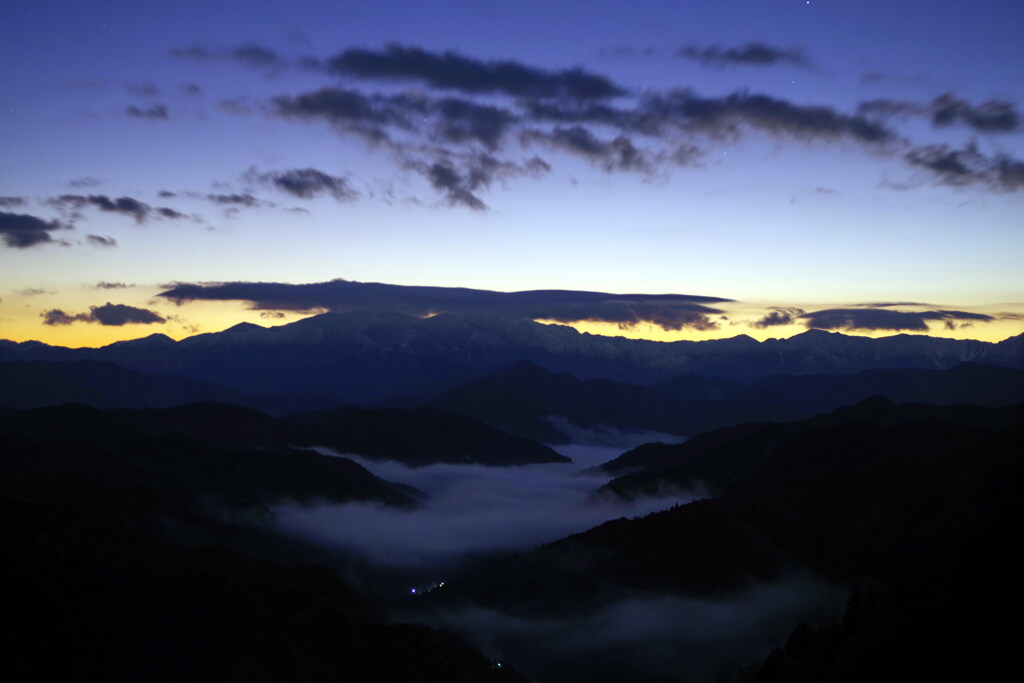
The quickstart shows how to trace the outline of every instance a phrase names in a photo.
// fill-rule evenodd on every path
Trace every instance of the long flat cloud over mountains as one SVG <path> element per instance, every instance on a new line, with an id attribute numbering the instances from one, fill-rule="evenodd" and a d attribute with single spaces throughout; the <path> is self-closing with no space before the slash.
<path id="1" fill-rule="evenodd" d="M 446 312 L 488 312 L 517 318 L 544 319 L 562 322 L 599 321 L 628 326 L 647 322 L 671 331 L 684 328 L 713 329 L 719 325 L 709 316 L 723 312 L 712 305 L 731 301 L 716 297 L 670 294 L 614 294 L 584 291 L 548 290 L 505 292 L 460 288 L 392 285 L 336 280 L 322 283 L 298 284 L 238 282 L 226 283 L 180 284 L 158 295 L 178 303 L 197 300 L 229 300 L 249 302 L 254 309 L 271 310 L 315 311 L 389 310 L 416 316 L 426 316 Z"/>
<path id="2" fill-rule="evenodd" d="M 801 317 L 809 328 L 832 330 L 928 331 L 928 321 L 941 322 L 949 329 L 954 329 L 957 323 L 966 324 L 977 322 L 991 322 L 997 318 L 985 314 L 951 310 L 939 310 L 916 312 L 874 308 L 864 309 L 826 309 L 804 314 Z"/>

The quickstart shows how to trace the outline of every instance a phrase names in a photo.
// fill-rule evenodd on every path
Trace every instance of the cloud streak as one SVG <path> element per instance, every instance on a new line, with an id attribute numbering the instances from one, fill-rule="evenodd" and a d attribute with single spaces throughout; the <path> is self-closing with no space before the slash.
<path id="1" fill-rule="evenodd" d="M 1024 189 L 1024 161 L 1002 154 L 991 157 L 982 154 L 974 143 L 969 143 L 959 150 L 945 145 L 929 145 L 910 150 L 906 155 L 906 160 L 913 166 L 927 171 L 941 184 L 957 187 L 980 186 L 995 192 L 1014 192 Z"/>
<path id="2" fill-rule="evenodd" d="M 325 63 L 326 70 L 334 74 L 369 79 L 402 80 L 419 81 L 434 88 L 477 94 L 503 94 L 517 97 L 566 98 L 583 100 L 604 99 L 624 95 L 626 91 L 606 77 L 577 68 L 553 71 L 536 68 L 511 60 L 485 61 L 467 57 L 451 51 L 438 53 L 411 46 L 392 44 L 381 50 L 348 49 L 328 59 Z"/>
<path id="3" fill-rule="evenodd" d="M 707 66 L 747 66 L 768 67 L 781 65 L 808 68 L 812 65 L 802 48 L 781 48 L 758 42 L 752 42 L 734 47 L 723 47 L 719 45 L 701 46 L 692 44 L 681 47 L 676 53 L 678 57 L 697 61 Z"/>
<path id="4" fill-rule="evenodd" d="M 903 116 L 908 117 L 928 117 L 934 127 L 939 128 L 961 125 L 982 133 L 1008 133 L 1018 131 L 1021 126 L 1021 118 L 1014 103 L 1008 100 L 990 100 L 974 106 L 966 100 L 956 97 L 951 91 L 938 96 L 927 104 L 909 101 L 883 98 L 862 102 L 857 109 L 859 113 L 866 116 L 885 117 Z"/>
<path id="5" fill-rule="evenodd" d="M 359 192 L 352 187 L 348 178 L 330 175 L 314 168 L 293 169 L 282 171 L 260 172 L 253 167 L 246 175 L 246 179 L 264 184 L 297 198 L 310 199 L 320 196 L 328 195 L 339 201 L 353 201 L 359 197 Z"/>
<path id="6" fill-rule="evenodd" d="M 169 116 L 166 105 L 160 104 L 156 104 L 143 108 L 133 105 L 126 106 L 125 112 L 129 117 L 145 119 L 157 121 L 162 120 L 167 120 Z"/>
<path id="7" fill-rule="evenodd" d="M 169 52 L 172 57 L 204 61 L 233 61 L 247 66 L 259 68 L 278 68 L 288 66 L 289 62 L 275 50 L 265 46 L 250 42 L 231 47 L 225 47 L 208 44 L 194 43 L 184 47 L 174 48 Z"/>
<path id="8" fill-rule="evenodd" d="M 607 172 L 620 171 L 632 171 L 651 174 L 656 166 L 650 155 L 635 146 L 631 139 L 623 135 L 618 136 L 610 140 L 603 140 L 594 135 L 590 130 L 578 124 L 567 128 L 556 127 L 550 132 L 531 131 L 524 134 L 524 139 L 530 141 L 538 141 L 556 149 L 561 149 L 583 157 L 595 163 Z"/>
<path id="9" fill-rule="evenodd" d="M 832 140 L 844 139 L 875 145 L 896 140 L 896 134 L 884 125 L 859 115 L 847 115 L 830 107 L 801 105 L 766 95 L 744 92 L 736 92 L 723 97 L 711 98 L 701 96 L 690 90 L 677 90 L 669 93 L 650 95 L 644 102 L 644 110 L 680 127 L 718 135 L 737 135 L 739 126 L 747 126 L 769 134 L 807 140 L 819 139 Z"/>
<path id="10" fill-rule="evenodd" d="M 47 200 L 47 204 L 70 213 L 71 218 L 75 220 L 81 217 L 82 210 L 86 208 L 94 208 L 104 212 L 119 214 L 132 218 L 137 223 L 142 224 L 149 218 L 153 216 L 175 220 L 189 218 L 185 215 L 167 207 L 159 207 L 155 208 L 135 198 L 126 196 L 112 198 L 106 195 L 78 195 L 66 194 Z"/>

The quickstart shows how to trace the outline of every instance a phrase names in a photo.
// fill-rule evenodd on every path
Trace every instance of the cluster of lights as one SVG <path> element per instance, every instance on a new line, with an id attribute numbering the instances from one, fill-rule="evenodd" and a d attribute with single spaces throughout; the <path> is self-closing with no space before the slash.
<path id="1" fill-rule="evenodd" d="M 422 590 L 415 588 L 411 588 L 410 591 L 411 594 L 416 595 L 424 594 L 445 586 L 445 581 L 440 581 L 432 584 L 426 588 Z"/>

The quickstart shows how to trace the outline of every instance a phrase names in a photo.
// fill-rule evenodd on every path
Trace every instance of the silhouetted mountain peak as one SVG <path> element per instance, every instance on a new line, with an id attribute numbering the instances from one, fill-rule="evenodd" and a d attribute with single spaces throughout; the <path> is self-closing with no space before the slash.
<path id="1" fill-rule="evenodd" d="M 781 340 L 789 345 L 801 346 L 805 347 L 810 346 L 818 346 L 843 340 L 848 339 L 847 335 L 836 332 L 831 332 L 824 330 L 811 328 L 806 331 L 785 339 Z"/>
<path id="2" fill-rule="evenodd" d="M 250 332 L 263 331 L 267 328 L 262 327 L 262 326 L 247 322 L 242 322 L 224 330 L 224 333 L 239 334 L 249 333 Z"/>
<path id="3" fill-rule="evenodd" d="M 172 338 L 162 333 L 155 333 L 138 339 L 114 342 L 107 348 L 124 348 L 128 347 L 135 348 L 153 348 L 163 346 L 173 346 L 177 344 Z"/>

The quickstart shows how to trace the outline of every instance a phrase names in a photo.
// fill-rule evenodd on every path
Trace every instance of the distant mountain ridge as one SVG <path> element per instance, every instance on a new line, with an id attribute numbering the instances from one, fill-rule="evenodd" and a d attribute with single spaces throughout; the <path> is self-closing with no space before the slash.
<path id="1" fill-rule="evenodd" d="M 404 399 L 393 402 L 404 407 L 428 406 L 466 415 L 519 435 L 548 443 L 566 443 L 573 440 L 553 417 L 564 418 L 571 425 L 585 429 L 614 429 L 619 431 L 687 435 L 746 422 L 777 422 L 804 418 L 858 402 L 873 396 L 882 396 L 896 403 L 918 402 L 939 405 L 963 403 L 994 407 L 1024 402 L 1024 370 L 965 362 L 949 369 L 871 369 L 852 374 L 778 375 L 749 384 L 725 378 L 712 378 L 688 374 L 650 385 L 627 384 L 606 379 L 579 380 L 565 372 L 555 374 L 525 360 L 436 396 Z"/>
<path id="2" fill-rule="evenodd" d="M 335 408 L 348 403 L 332 393 L 263 395 L 248 393 L 225 385 L 172 375 L 159 375 L 137 372 L 108 361 L 77 360 L 73 361 L 26 361 L 0 362 L 0 406 L 19 409 L 27 409 L 71 403 L 80 403 L 103 409 L 114 408 L 161 408 L 196 402 L 215 401 L 240 405 L 278 416 L 299 412 Z"/>
<path id="3" fill-rule="evenodd" d="M 565 326 L 547 325 L 495 315 L 454 313 L 420 319 L 393 312 L 326 313 L 269 329 L 244 322 L 221 332 L 196 335 L 176 342 L 160 333 L 95 349 L 71 349 L 30 342 L 0 341 L 0 361 L 37 361 L 100 360 L 141 372 L 176 375 L 226 385 L 251 393 L 332 393 L 348 400 L 366 402 L 453 387 L 485 372 L 526 359 L 553 372 L 568 372 L 581 379 L 604 378 L 633 383 L 656 382 L 686 373 L 751 381 L 779 374 L 849 374 L 870 369 L 905 368 L 945 369 L 966 361 L 1015 368 L 1024 367 L 1024 334 L 997 343 L 907 335 L 874 339 L 813 330 L 788 338 L 759 342 L 745 335 L 721 340 L 662 342 L 590 335 Z"/>

